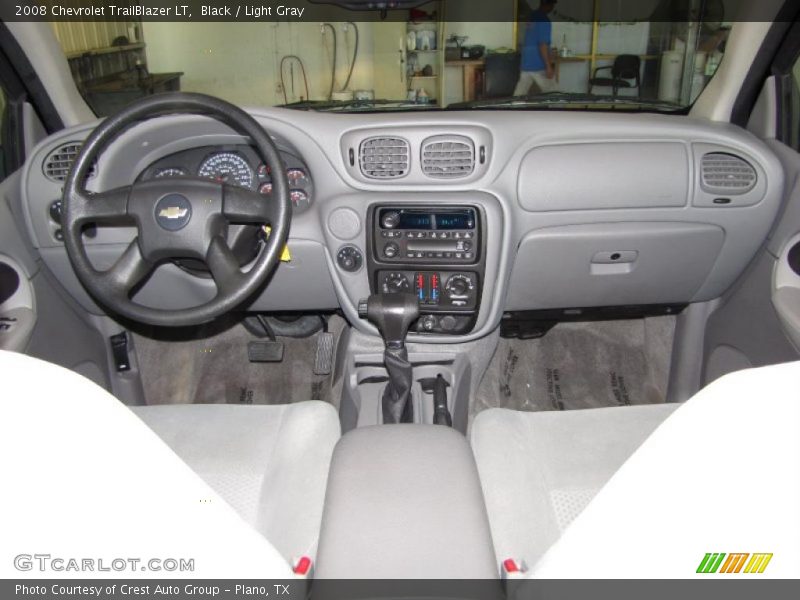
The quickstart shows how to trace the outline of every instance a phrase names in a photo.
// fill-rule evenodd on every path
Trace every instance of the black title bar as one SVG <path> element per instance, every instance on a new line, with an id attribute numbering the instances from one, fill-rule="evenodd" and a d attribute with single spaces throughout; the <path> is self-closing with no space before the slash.
<path id="1" fill-rule="evenodd" d="M 526 19 L 532 7 L 538 6 L 538 0 L 449 0 L 445 2 L 413 0 L 263 0 L 246 1 L 233 0 L 49 0 L 3 0 L 0 4 L 0 21 L 122 21 L 291 22 L 408 21 L 412 10 L 414 18 L 422 20 L 429 18 L 440 21 L 507 22 Z M 616 22 L 655 21 L 668 22 L 703 21 L 717 24 L 739 21 L 771 21 L 776 18 L 766 2 L 747 0 L 617 0 L 597 3 L 593 0 L 560 0 L 551 16 L 552 21 L 583 22 Z"/>

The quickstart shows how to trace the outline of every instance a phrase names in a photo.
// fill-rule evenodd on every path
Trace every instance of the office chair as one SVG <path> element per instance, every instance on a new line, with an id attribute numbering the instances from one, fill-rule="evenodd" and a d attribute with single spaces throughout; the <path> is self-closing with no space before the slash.
<path id="1" fill-rule="evenodd" d="M 487 54 L 485 58 L 483 86 L 481 98 L 501 98 L 513 95 L 520 73 L 520 53 L 498 53 Z"/>
<path id="2" fill-rule="evenodd" d="M 591 94 L 594 86 L 605 86 L 612 87 L 612 95 L 616 96 L 620 88 L 636 88 L 638 93 L 640 93 L 640 72 L 641 60 L 639 56 L 627 54 L 623 54 L 616 57 L 612 65 L 600 67 L 596 68 L 593 75 L 589 81 L 589 93 Z M 598 77 L 598 72 L 602 70 L 611 70 L 611 77 Z M 634 85 L 628 80 L 635 80 Z"/>

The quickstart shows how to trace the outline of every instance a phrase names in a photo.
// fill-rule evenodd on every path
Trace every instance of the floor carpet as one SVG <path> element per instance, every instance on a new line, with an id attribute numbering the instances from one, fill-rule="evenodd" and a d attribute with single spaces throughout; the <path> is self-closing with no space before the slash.
<path id="1" fill-rule="evenodd" d="M 285 345 L 283 362 L 277 363 L 250 363 L 248 359 L 248 341 L 260 341 L 240 325 L 236 324 L 228 327 L 202 328 L 189 339 L 156 337 L 152 334 L 134 334 L 134 343 L 144 386 L 147 404 L 204 403 L 256 404 L 280 404 L 310 400 L 330 400 L 330 376 L 314 375 L 313 370 L 318 334 L 303 339 L 278 337 Z M 329 320 L 329 330 L 338 336 L 345 322 L 336 316 Z"/>
<path id="2" fill-rule="evenodd" d="M 528 411 L 562 410 L 665 402 L 675 320 L 673 316 L 618 321 L 559 324 L 542 338 L 530 340 L 502 339 L 480 386 L 471 411 L 473 415 L 486 408 L 497 407 Z"/>

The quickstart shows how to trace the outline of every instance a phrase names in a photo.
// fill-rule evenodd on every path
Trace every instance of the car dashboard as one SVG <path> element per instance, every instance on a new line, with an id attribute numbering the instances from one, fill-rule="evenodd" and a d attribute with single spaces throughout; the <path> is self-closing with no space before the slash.
<path id="1" fill-rule="evenodd" d="M 207 117 L 174 115 L 147 121 L 127 131 L 101 155 L 86 186 L 91 190 L 104 190 L 151 178 L 202 177 L 260 190 L 269 203 L 272 168 L 286 168 L 292 191 L 293 216 L 288 247 L 292 259 L 281 263 L 268 285 L 241 310 L 254 311 L 323 311 L 339 309 L 365 334 L 376 331 L 356 314 L 359 300 L 373 293 L 413 292 L 420 299 L 422 316 L 411 331 L 410 341 L 437 343 L 463 342 L 489 335 L 504 319 L 544 311 L 579 311 L 594 307 L 679 305 L 718 298 L 739 276 L 765 238 L 780 206 L 784 178 L 780 164 L 766 145 L 740 128 L 679 116 L 539 111 L 486 111 L 347 115 L 273 108 L 248 111 L 277 142 L 284 165 L 265 165 L 245 137 Z M 50 270 L 83 307 L 95 314 L 104 313 L 78 282 L 61 241 L 59 202 L 68 168 L 95 122 L 51 135 L 33 150 L 24 170 L 21 202 L 30 236 Z M 172 309 L 196 305 L 213 298 L 214 282 L 181 264 L 162 264 L 133 299 L 146 305 Z M 128 227 L 102 227 L 84 233 L 88 254 L 98 269 L 109 267 L 136 233 Z"/>

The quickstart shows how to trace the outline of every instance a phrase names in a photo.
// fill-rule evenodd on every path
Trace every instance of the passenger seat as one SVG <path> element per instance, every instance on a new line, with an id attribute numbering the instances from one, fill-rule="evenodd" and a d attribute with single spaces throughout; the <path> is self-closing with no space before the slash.
<path id="1" fill-rule="evenodd" d="M 501 409 L 485 410 L 474 419 L 471 436 L 489 516 L 498 565 L 509 558 L 526 563 L 529 574 L 541 578 L 626 578 L 635 577 L 678 578 L 694 576 L 706 553 L 771 553 L 767 576 L 800 576 L 800 362 L 737 372 L 715 381 L 683 405 L 648 405 L 559 412 L 528 413 Z"/>

